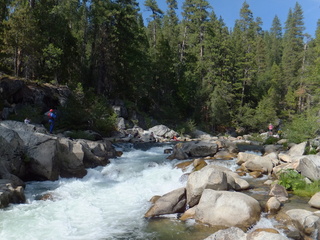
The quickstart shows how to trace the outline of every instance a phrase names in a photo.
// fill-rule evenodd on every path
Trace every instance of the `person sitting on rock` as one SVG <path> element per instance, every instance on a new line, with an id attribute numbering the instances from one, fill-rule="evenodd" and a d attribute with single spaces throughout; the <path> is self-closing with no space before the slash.
<path id="1" fill-rule="evenodd" d="M 29 118 L 25 118 L 24 123 L 29 124 L 30 124 L 31 120 Z"/>

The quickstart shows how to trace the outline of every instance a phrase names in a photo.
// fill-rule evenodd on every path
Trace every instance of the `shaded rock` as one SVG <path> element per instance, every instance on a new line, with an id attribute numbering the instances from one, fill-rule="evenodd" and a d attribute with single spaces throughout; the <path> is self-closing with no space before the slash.
<path id="1" fill-rule="evenodd" d="M 160 197 L 154 204 L 147 212 L 144 217 L 152 217 L 161 215 L 166 214 L 180 213 L 184 212 L 186 207 L 186 203 L 185 188 L 181 188 L 174 190 Z"/>
<path id="2" fill-rule="evenodd" d="M 60 177 L 82 177 L 86 175 L 86 167 L 94 167 L 109 164 L 109 158 L 116 157 L 117 153 L 110 142 L 104 141 L 70 140 L 71 139 L 49 135 L 42 133 L 44 127 L 39 127 L 13 121 L 2 121 L 0 124 L 0 142 L 2 143 L 0 147 L 0 162 L 3 167 L 0 171 L 1 177 L 6 177 L 13 180 L 14 178 L 19 185 L 19 178 L 30 181 L 35 180 L 56 180 Z M 18 177 L 11 176 L 12 174 Z"/>
<path id="3" fill-rule="evenodd" d="M 87 172 L 83 164 L 84 155 L 84 151 L 83 147 L 80 142 L 76 141 L 73 141 L 66 138 L 62 138 L 58 139 L 59 142 L 57 152 L 58 150 L 58 155 L 59 159 L 65 159 L 60 162 L 60 173 L 59 173 L 61 177 L 76 177 L 81 178 L 87 174 Z"/>
<path id="4" fill-rule="evenodd" d="M 187 209 L 182 215 L 179 219 L 182 221 L 185 221 L 189 219 L 193 219 L 195 215 L 195 207 L 194 207 Z"/>
<path id="5" fill-rule="evenodd" d="M 0 179 L 0 208 L 4 208 L 9 207 L 7 206 L 11 203 L 17 204 L 15 203 L 24 203 L 26 199 L 25 196 L 24 192 L 24 188 L 20 186 L 16 187 L 13 187 L 13 186 L 10 181 L 11 180 L 5 179 Z"/>
<path id="6" fill-rule="evenodd" d="M 173 153 L 167 158 L 170 159 L 175 159 L 182 160 L 194 157 L 201 157 L 214 156 L 218 150 L 218 146 L 215 142 L 205 141 L 197 141 L 193 142 L 189 142 L 181 143 L 176 144 L 174 148 L 173 149 Z"/>
<path id="7" fill-rule="evenodd" d="M 214 156 L 214 160 L 215 159 L 230 160 L 236 157 L 236 154 L 235 153 L 231 153 L 228 151 L 221 151 L 217 152 Z"/>
<path id="8" fill-rule="evenodd" d="M 274 184 L 276 185 L 273 185 L 269 193 L 269 195 L 277 197 L 286 197 L 287 199 L 288 195 L 288 194 L 285 188 L 282 186 L 278 184 Z"/>

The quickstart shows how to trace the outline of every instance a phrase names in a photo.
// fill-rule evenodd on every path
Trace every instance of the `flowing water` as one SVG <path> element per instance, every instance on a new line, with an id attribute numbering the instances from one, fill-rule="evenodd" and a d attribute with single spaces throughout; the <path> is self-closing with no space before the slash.
<path id="1" fill-rule="evenodd" d="M 168 155 L 164 154 L 164 149 L 173 147 L 169 145 L 155 145 L 148 149 L 136 149 L 129 144 L 118 146 L 124 153 L 121 157 L 111 160 L 111 164 L 106 166 L 88 170 L 88 174 L 82 179 L 61 179 L 57 181 L 33 182 L 28 183 L 25 192 L 27 199 L 27 204 L 12 205 L 6 209 L 0 211 L 0 240 L 43 240 L 130 240 L 202 240 L 217 230 L 203 225 L 197 224 L 193 221 L 180 222 L 175 214 L 153 219 L 145 219 L 144 215 L 151 205 L 149 201 L 154 195 L 162 195 L 172 190 L 186 186 L 186 180 L 180 177 L 184 174 L 181 169 L 173 168 L 177 162 L 165 160 Z M 230 161 L 217 161 L 218 164 L 231 168 L 235 167 L 234 159 Z M 259 224 L 268 227 L 273 224 L 270 219 L 262 218 Z M 36 200 L 39 195 L 50 194 L 54 200 Z"/>

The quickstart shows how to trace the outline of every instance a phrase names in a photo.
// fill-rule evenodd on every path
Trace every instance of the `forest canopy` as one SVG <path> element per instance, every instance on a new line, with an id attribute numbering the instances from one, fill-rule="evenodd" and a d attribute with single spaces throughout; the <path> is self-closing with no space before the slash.
<path id="1" fill-rule="evenodd" d="M 320 60 L 320 28 L 318 28 L 314 39 L 305 33 L 303 10 L 297 2 L 294 8 L 288 10 L 288 17 L 283 27 L 276 15 L 270 30 L 263 30 L 261 17 L 254 18 L 249 5 L 244 1 L 233 29 L 228 28 L 220 17 L 218 19 L 208 1 L 202 0 L 185 0 L 182 6 L 180 19 L 177 14 L 177 0 L 166 0 L 168 8 L 165 12 L 159 8 L 155 0 L 146 0 L 144 5 L 150 13 L 149 21 L 144 23 L 138 3 L 134 0 L 0 0 L 1 17 L 0 40 L 1 55 L 0 62 L 0 70 L 4 73 L 29 80 L 59 84 L 66 84 L 73 89 L 88 89 L 107 99 L 121 99 L 129 102 L 141 111 L 163 122 L 172 124 L 188 120 L 209 131 L 232 126 L 241 127 L 249 131 L 256 131 L 266 128 L 269 121 L 276 125 L 280 122 L 292 123 L 296 119 L 317 119 L 319 110 Z"/>

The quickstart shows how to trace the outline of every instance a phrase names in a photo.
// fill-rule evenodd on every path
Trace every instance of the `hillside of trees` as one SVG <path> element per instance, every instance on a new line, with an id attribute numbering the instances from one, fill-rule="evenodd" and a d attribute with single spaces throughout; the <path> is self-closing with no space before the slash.
<path id="1" fill-rule="evenodd" d="M 177 15 L 177 0 L 166 0 L 167 6 L 166 13 L 158 7 L 156 0 L 146 0 L 144 7 L 150 11 L 150 21 L 144 23 L 138 3 L 134 0 L 0 0 L 1 17 L 0 40 L 1 55 L 0 62 L 0 72 L 33 81 L 67 85 L 75 91 L 90 91 L 107 99 L 122 99 L 139 110 L 167 124 L 174 124 L 188 120 L 205 130 L 212 131 L 228 126 L 242 127 L 248 131 L 266 130 L 268 123 L 278 124 L 280 119 L 283 124 L 296 123 L 302 128 L 302 124 L 309 123 L 306 128 L 309 132 L 317 121 L 320 97 L 320 30 L 319 26 L 314 40 L 305 32 L 303 10 L 297 2 L 294 8 L 288 10 L 288 17 L 283 26 L 275 15 L 271 29 L 263 31 L 261 18 L 255 17 L 248 4 L 244 2 L 234 26 L 231 30 L 215 14 L 207 0 L 185 0 L 181 10 L 181 20 Z"/>

